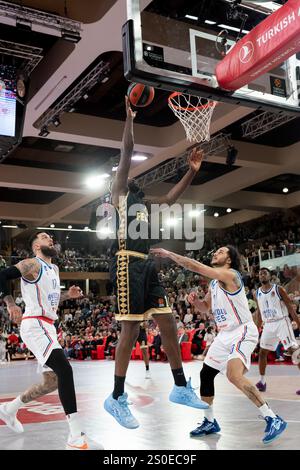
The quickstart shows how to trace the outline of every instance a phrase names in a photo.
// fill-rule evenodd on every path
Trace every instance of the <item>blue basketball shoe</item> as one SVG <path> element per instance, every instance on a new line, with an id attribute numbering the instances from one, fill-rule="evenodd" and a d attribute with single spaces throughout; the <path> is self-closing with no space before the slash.
<path id="1" fill-rule="evenodd" d="M 191 407 L 199 409 L 205 409 L 209 408 L 209 405 L 198 397 L 194 391 L 191 385 L 191 377 L 185 387 L 181 386 L 174 386 L 169 396 L 169 400 L 174 403 L 180 404 Z"/>
<path id="2" fill-rule="evenodd" d="M 127 402 L 128 394 L 124 392 L 117 400 L 113 398 L 112 394 L 105 400 L 104 405 L 105 410 L 113 416 L 120 425 L 126 428 L 130 429 L 134 429 L 140 427 L 138 422 L 129 409 L 128 404 L 129 406 L 128 400 Z"/>
<path id="3" fill-rule="evenodd" d="M 221 431 L 221 429 L 219 425 L 215 419 L 214 422 L 207 421 L 209 420 L 205 417 L 202 423 L 197 423 L 201 425 L 199 426 L 190 432 L 190 436 L 193 437 L 205 436 L 206 435 L 213 434 L 217 433 Z"/>
<path id="4" fill-rule="evenodd" d="M 275 418 L 273 418 L 268 416 L 264 418 L 267 424 L 267 425 L 265 429 L 265 438 L 264 436 L 263 441 L 266 445 L 267 444 L 273 441 L 279 437 L 286 428 L 287 424 L 282 418 L 277 415 Z"/>

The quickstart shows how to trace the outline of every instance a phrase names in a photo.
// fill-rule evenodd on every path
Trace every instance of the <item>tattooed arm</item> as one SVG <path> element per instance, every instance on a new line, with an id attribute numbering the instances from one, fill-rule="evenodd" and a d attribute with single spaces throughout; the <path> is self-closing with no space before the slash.
<path id="1" fill-rule="evenodd" d="M 165 258 L 169 258 L 179 265 L 191 271 L 196 272 L 202 275 L 211 279 L 217 279 L 226 285 L 236 285 L 237 280 L 236 279 L 237 276 L 235 271 L 229 269 L 223 268 L 214 268 L 210 267 L 190 258 L 182 256 L 172 252 L 170 252 L 161 248 L 149 250 L 155 255 Z"/>
<path id="2" fill-rule="evenodd" d="M 9 281 L 20 278 L 22 276 L 26 279 L 30 280 L 34 280 L 37 278 L 40 268 L 39 262 L 34 259 L 25 259 L 19 263 L 15 266 L 11 266 L 5 269 L 0 272 L 0 296 L 2 296 L 5 303 L 6 303 L 7 309 L 13 322 L 20 323 L 22 316 L 22 312 L 20 308 L 16 305 L 12 296 L 10 292 Z"/>

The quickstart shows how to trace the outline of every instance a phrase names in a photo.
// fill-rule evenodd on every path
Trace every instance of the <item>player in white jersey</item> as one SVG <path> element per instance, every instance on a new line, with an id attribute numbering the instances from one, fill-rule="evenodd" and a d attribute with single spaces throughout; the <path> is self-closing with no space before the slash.
<path id="1" fill-rule="evenodd" d="M 80 298 L 82 294 L 80 287 L 72 286 L 66 294 L 60 294 L 60 283 L 58 267 L 51 262 L 52 257 L 58 256 L 51 236 L 44 232 L 38 232 L 30 239 L 30 246 L 36 257 L 21 261 L 16 265 L 5 269 L 0 272 L 0 294 L 4 299 L 11 317 L 13 321 L 21 322 L 20 333 L 23 341 L 35 356 L 43 372 L 43 382 L 32 386 L 25 392 L 12 401 L 0 405 L 0 418 L 12 429 L 17 432 L 23 432 L 23 427 L 17 418 L 17 411 L 25 404 L 57 389 L 59 397 L 65 412 L 70 431 L 66 447 L 69 450 L 89 450 L 93 448 L 101 449 L 103 447 L 92 442 L 82 431 L 82 425 L 78 416 L 76 399 L 72 369 L 58 341 L 54 322 L 57 318 L 57 309 L 60 302 L 68 298 Z M 15 304 L 6 281 L 21 278 L 21 286 L 22 294 L 25 304 L 25 312 L 22 318 L 21 309 Z"/>
<path id="2" fill-rule="evenodd" d="M 205 313 L 212 310 L 219 332 L 211 346 L 204 361 L 203 367 L 200 373 L 201 386 L 200 391 L 202 400 L 211 406 L 204 411 L 205 415 L 204 421 L 194 430 L 190 432 L 191 437 L 202 436 L 219 432 L 220 427 L 213 415 L 214 385 L 214 379 L 219 372 L 226 373 L 228 380 L 244 393 L 258 408 L 266 421 L 265 435 L 262 442 L 268 443 L 274 440 L 283 432 L 287 425 L 285 421 L 274 413 L 263 399 L 257 389 L 244 375 L 250 366 L 252 353 L 256 346 L 258 339 L 258 330 L 252 318 L 241 277 L 238 271 L 240 267 L 240 261 L 238 252 L 235 247 L 229 245 L 218 249 L 213 255 L 211 263 L 212 267 L 207 266 L 199 262 L 162 249 L 152 249 L 153 253 L 159 256 L 169 258 L 178 264 L 189 270 L 200 274 L 211 279 L 209 290 L 204 300 L 200 300 L 194 292 L 189 295 L 188 299 L 191 304 L 195 305 L 195 309 Z"/>
<path id="3" fill-rule="evenodd" d="M 285 350 L 292 354 L 300 348 L 295 338 L 291 322 L 289 316 L 290 315 L 300 329 L 300 323 L 298 316 L 294 310 L 293 305 L 287 293 L 284 288 L 275 284 L 271 284 L 271 273 L 269 269 L 265 268 L 261 268 L 259 272 L 259 279 L 262 286 L 256 291 L 257 313 L 257 325 L 259 329 L 263 325 L 263 331 L 260 340 L 259 362 L 260 380 L 255 386 L 262 392 L 266 391 L 266 382 L 265 373 L 267 365 L 267 358 L 269 351 L 276 351 L 280 340 Z M 300 369 L 300 364 L 297 365 Z"/>

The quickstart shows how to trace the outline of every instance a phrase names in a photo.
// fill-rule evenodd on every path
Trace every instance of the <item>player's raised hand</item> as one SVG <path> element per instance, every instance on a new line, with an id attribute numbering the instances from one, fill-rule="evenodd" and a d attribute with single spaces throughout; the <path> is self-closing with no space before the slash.
<path id="1" fill-rule="evenodd" d="M 204 152 L 203 150 L 194 148 L 191 152 L 189 156 L 189 165 L 190 169 L 194 172 L 198 172 L 200 169 L 204 156 Z"/>
<path id="2" fill-rule="evenodd" d="M 188 299 L 189 304 L 193 305 L 195 304 L 198 299 L 199 301 L 199 299 L 196 292 L 191 292 L 188 296 L 188 297 L 187 301 Z"/>
<path id="3" fill-rule="evenodd" d="M 83 297 L 83 293 L 80 287 L 74 285 L 69 288 L 68 293 L 69 297 L 74 299 Z"/>
<path id="4" fill-rule="evenodd" d="M 130 101 L 127 95 L 125 97 L 126 113 L 128 119 L 128 117 L 131 118 L 133 120 L 136 116 L 137 112 L 132 110 L 131 106 Z"/>

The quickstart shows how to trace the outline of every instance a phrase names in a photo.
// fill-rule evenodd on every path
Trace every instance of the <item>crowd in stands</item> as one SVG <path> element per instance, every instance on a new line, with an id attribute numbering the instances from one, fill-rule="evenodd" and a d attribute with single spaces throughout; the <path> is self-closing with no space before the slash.
<path id="1" fill-rule="evenodd" d="M 104 354 L 106 358 L 113 358 L 120 334 L 120 325 L 114 318 L 114 299 L 110 297 L 98 298 L 91 292 L 88 297 L 78 300 L 67 300 L 59 308 L 58 312 L 59 320 L 57 324 L 60 343 L 69 359 L 79 359 L 88 360 L 93 357 L 92 352 L 97 350 L 97 345 L 104 345 Z M 172 311 L 176 321 L 179 343 L 191 342 L 191 355 L 203 359 L 217 332 L 213 318 L 211 313 L 206 314 L 195 312 L 193 307 L 188 303 L 188 295 L 192 290 L 197 292 L 199 298 L 204 298 L 208 289 L 208 281 L 202 277 L 177 266 L 172 265 L 159 271 L 159 278 L 166 291 Z M 10 320 L 3 303 L 0 303 L 0 360 L 9 360 L 22 353 L 24 358 L 28 358 L 28 352 L 20 337 L 18 327 L 11 324 Z M 147 323 L 147 332 L 150 357 L 154 360 L 166 359 L 161 340 L 159 329 L 156 323 L 151 320 Z M 246 292 L 250 310 L 254 314 L 256 310 L 256 305 L 253 295 L 259 284 L 257 272 L 253 278 L 248 272 L 244 276 Z M 300 315 L 300 292 L 296 291 L 289 294 L 295 306 L 295 310 Z M 23 300 L 20 294 L 14 299 L 18 305 L 24 308 Z M 300 335 L 294 324 L 296 337 Z M 274 272 L 274 277 L 278 276 Z M 279 278 L 274 279 L 279 282 Z"/>
<path id="2" fill-rule="evenodd" d="M 57 264 L 61 271 L 66 272 L 109 272 L 109 260 L 107 256 L 96 252 L 86 253 L 87 250 L 70 248 L 62 251 L 60 244 L 55 244 L 58 249 L 59 256 L 53 260 Z M 17 263 L 21 260 L 33 256 L 25 249 L 14 248 L 9 256 L 0 255 L 0 270 L 12 264 L 13 265 Z"/>
<path id="3" fill-rule="evenodd" d="M 258 250 L 277 250 L 286 254 L 300 250 L 300 228 L 295 213 L 284 213 L 280 212 L 264 216 L 257 221 L 251 221 L 214 234 L 205 236 L 205 247 L 201 251 L 185 253 L 186 255 L 208 264 L 213 250 L 219 246 L 228 243 L 238 245 L 242 253 L 242 274 L 250 310 L 254 314 L 256 310 L 254 294 L 259 284 L 258 272 L 259 268 Z M 91 359 L 98 345 L 104 345 L 105 358 L 113 358 L 120 333 L 120 326 L 114 318 L 114 300 L 110 297 L 98 298 L 91 292 L 88 297 L 75 301 L 65 301 L 58 311 L 59 318 L 58 325 L 59 339 L 67 357 L 71 359 Z M 178 343 L 191 342 L 192 356 L 204 357 L 217 332 L 212 314 L 198 314 L 188 302 L 188 294 L 193 290 L 203 299 L 208 289 L 208 281 L 203 277 L 167 262 L 158 273 L 159 279 L 166 291 L 178 329 Z M 86 254 L 83 248 L 77 249 L 68 248 L 62 251 L 60 246 L 56 246 L 60 252 L 59 258 L 55 260 L 61 270 L 76 271 L 107 271 L 109 267 L 108 258 L 104 255 L 95 258 L 96 253 Z M 0 301 L 0 361 L 13 359 L 18 353 L 28 358 L 28 352 L 19 335 L 18 327 L 11 324 L 3 302 Z M 165 357 L 157 324 L 150 320 L 147 325 L 147 332 L 151 358 L 158 360 Z M 283 269 L 276 268 L 272 274 L 272 283 L 286 285 L 298 272 L 286 264 Z M 12 250 L 11 258 L 12 264 L 31 255 L 24 249 L 20 248 Z M 299 289 L 289 293 L 297 313 L 300 314 L 300 294 Z M 10 264 L 6 258 L 0 255 L 0 270 Z M 18 305 L 25 307 L 22 299 L 19 294 L 15 300 Z M 294 324 L 296 337 L 300 335 Z"/>

